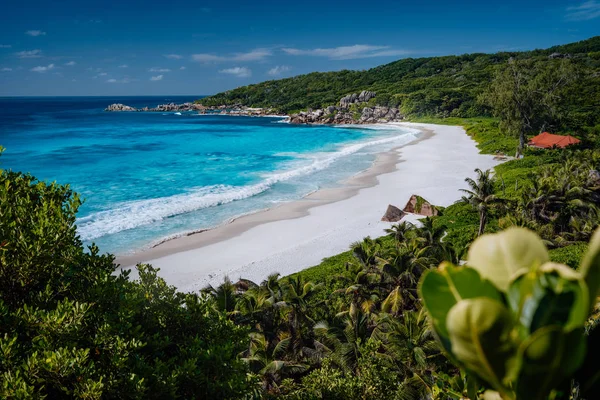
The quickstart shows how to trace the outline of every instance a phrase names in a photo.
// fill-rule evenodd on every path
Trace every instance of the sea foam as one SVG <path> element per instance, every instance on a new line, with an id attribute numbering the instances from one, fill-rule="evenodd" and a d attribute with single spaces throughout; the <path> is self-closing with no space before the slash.
<path id="1" fill-rule="evenodd" d="M 297 166 L 287 170 L 266 175 L 258 183 L 242 186 L 220 185 L 214 185 L 190 189 L 185 193 L 164 197 L 151 199 L 130 201 L 112 205 L 111 209 L 93 213 L 77 220 L 78 232 L 82 240 L 87 241 L 108 235 L 150 224 L 170 217 L 246 199 L 269 190 L 273 185 L 324 170 L 340 159 L 352 155 L 370 146 L 380 146 L 388 144 L 397 146 L 408 143 L 416 138 L 419 131 L 405 128 L 400 129 L 389 126 L 374 126 L 367 129 L 394 131 L 394 136 L 361 142 L 345 146 L 336 151 L 314 154 L 309 159 L 310 164 Z M 300 157 L 300 161 L 307 162 L 306 157 Z M 359 127 L 365 130 L 365 125 Z"/>

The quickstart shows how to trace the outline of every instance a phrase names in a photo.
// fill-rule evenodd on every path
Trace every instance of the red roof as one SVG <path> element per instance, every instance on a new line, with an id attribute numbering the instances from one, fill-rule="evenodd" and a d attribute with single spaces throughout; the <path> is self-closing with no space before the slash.
<path id="1" fill-rule="evenodd" d="M 544 132 L 532 138 L 529 143 L 530 146 L 541 148 L 551 148 L 555 146 L 562 148 L 570 145 L 579 143 L 581 141 L 576 138 L 569 135 L 564 136 L 562 135 L 557 135 L 546 132 Z"/>

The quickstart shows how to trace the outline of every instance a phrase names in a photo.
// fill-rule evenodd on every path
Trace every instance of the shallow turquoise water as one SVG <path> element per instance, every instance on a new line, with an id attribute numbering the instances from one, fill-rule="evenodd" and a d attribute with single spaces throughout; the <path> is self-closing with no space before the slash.
<path id="1" fill-rule="evenodd" d="M 377 153 L 410 141 L 416 136 L 413 131 L 387 128 L 299 126 L 282 123 L 281 119 L 198 115 L 193 113 L 108 113 L 101 110 L 110 103 L 119 102 L 135 106 L 151 106 L 168 101 L 181 102 L 193 100 L 187 97 L 88 98 L 0 98 L 0 145 L 8 148 L 0 159 L 0 167 L 32 173 L 40 179 L 68 183 L 86 199 L 78 217 L 78 233 L 87 244 L 94 242 L 105 252 L 124 253 L 150 245 L 163 238 L 218 225 L 234 217 L 269 207 L 281 202 L 295 200 L 319 188 L 337 186 L 341 180 L 369 167 Z"/>

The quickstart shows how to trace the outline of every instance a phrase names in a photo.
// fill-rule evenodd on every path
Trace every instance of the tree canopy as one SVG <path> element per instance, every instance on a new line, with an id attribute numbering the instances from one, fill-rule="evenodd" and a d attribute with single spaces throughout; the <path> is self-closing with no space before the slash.
<path id="1" fill-rule="evenodd" d="M 131 281 L 128 272 L 115 271 L 114 256 L 100 255 L 97 247 L 93 246 L 86 251 L 76 233 L 75 216 L 81 200 L 68 186 L 40 182 L 28 175 L 3 170 L 0 174 L 0 398 L 140 398 L 236 398 L 250 390 L 252 383 L 246 379 L 247 366 L 237 356 L 246 343 L 247 330 L 229 320 L 215 308 L 213 300 L 200 295 L 179 293 L 157 276 L 157 270 L 147 265 L 139 265 L 139 280 Z"/>
<path id="2" fill-rule="evenodd" d="M 454 56 L 403 59 L 367 70 L 359 71 L 342 70 L 337 72 L 313 73 L 241 87 L 197 100 L 207 106 L 230 105 L 238 104 L 246 106 L 274 108 L 284 113 L 310 108 L 321 108 L 338 103 L 341 97 L 364 90 L 374 91 L 378 95 L 370 101 L 374 105 L 398 106 L 402 113 L 409 116 L 472 117 L 491 114 L 491 107 L 477 100 L 500 70 L 505 69 L 510 59 L 526 63 L 534 68 L 549 71 L 565 57 L 581 71 L 574 85 L 565 96 L 568 100 L 569 117 L 561 120 L 561 127 L 573 129 L 599 123 L 598 113 L 594 111 L 600 102 L 600 36 L 579 42 L 545 49 L 522 52 L 502 52 L 494 54 L 477 53 Z M 544 78 L 537 73 L 540 85 Z"/>

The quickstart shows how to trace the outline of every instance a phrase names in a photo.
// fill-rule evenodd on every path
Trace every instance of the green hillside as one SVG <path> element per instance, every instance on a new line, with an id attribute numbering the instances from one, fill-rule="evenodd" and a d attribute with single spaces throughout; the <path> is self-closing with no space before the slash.
<path id="1" fill-rule="evenodd" d="M 308 108 L 319 108 L 337 103 L 344 95 L 365 90 L 377 91 L 377 97 L 370 101 L 377 105 L 398 106 L 405 115 L 448 117 L 469 117 L 487 115 L 487 110 L 477 102 L 477 97 L 499 69 L 512 57 L 518 59 L 530 59 L 537 63 L 543 63 L 550 68 L 562 59 L 558 57 L 550 57 L 553 53 L 568 54 L 571 61 L 584 71 L 579 81 L 577 101 L 572 103 L 574 107 L 591 111 L 600 104 L 600 35 L 580 42 L 552 47 L 548 49 L 523 52 L 504 52 L 493 54 L 480 53 L 450 56 L 404 59 L 363 71 L 318 72 L 241 87 L 199 100 L 202 104 L 209 106 L 238 104 L 255 107 L 273 107 L 285 113 Z"/>

